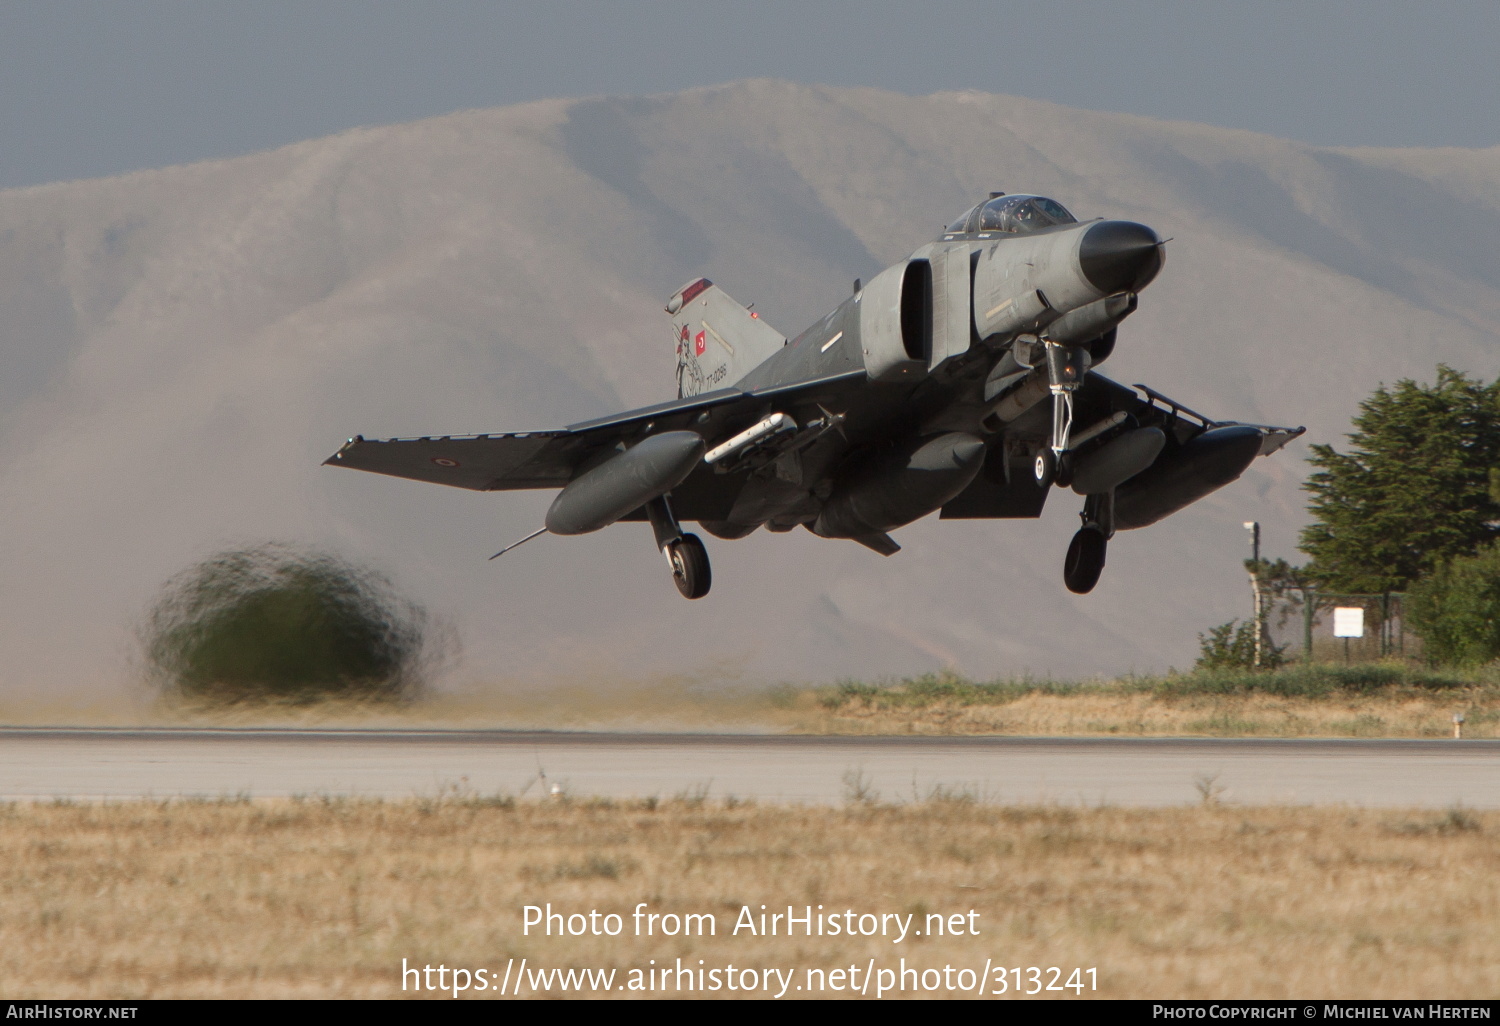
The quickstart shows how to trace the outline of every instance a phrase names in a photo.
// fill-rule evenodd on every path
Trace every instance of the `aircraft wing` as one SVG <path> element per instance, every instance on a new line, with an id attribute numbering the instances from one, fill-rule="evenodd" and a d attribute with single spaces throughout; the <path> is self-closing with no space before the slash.
<path id="1" fill-rule="evenodd" d="M 866 377 L 863 370 L 790 385 L 749 391 L 728 388 L 551 430 L 497 434 L 435 436 L 373 440 L 355 436 L 324 463 L 427 482 L 484 491 L 564 487 L 595 454 L 655 433 L 685 429 L 699 432 L 710 442 L 732 435 L 777 408 L 836 401 Z M 674 504 L 681 519 L 708 519 L 725 514 L 723 498 L 694 501 L 689 496 L 705 490 L 707 483 L 694 480 L 701 477 L 732 478 L 736 475 L 713 475 L 711 468 L 701 467 L 684 484 L 689 504 L 704 507 L 700 510 L 685 508 L 674 490 Z"/>
<path id="2" fill-rule="evenodd" d="M 1304 427 L 1294 428 L 1216 420 L 1198 413 L 1143 384 L 1127 387 L 1091 370 L 1075 397 L 1075 427 L 1082 430 L 1119 412 L 1133 416 L 1143 426 L 1158 426 L 1181 444 L 1209 429 L 1235 426 L 1255 428 L 1261 435 L 1260 456 L 1272 454 L 1305 431 Z M 1036 486 L 1029 473 L 1003 466 L 1007 458 L 1002 448 L 992 447 L 984 470 L 966 490 L 943 507 L 940 515 L 943 519 L 996 518 L 1026 518 L 1040 516 L 1049 491 Z M 1042 403 L 1030 410 L 1012 426 L 1042 442 L 1050 430 L 1050 404 Z"/>
<path id="3" fill-rule="evenodd" d="M 1257 428 L 1262 440 L 1259 455 L 1266 456 L 1276 452 L 1293 439 L 1305 433 L 1304 425 L 1293 428 L 1212 419 L 1193 411 L 1146 385 L 1137 383 L 1131 390 L 1097 374 L 1091 374 L 1090 378 L 1098 378 L 1098 386 L 1113 393 L 1113 408 L 1133 413 L 1144 423 L 1156 423 L 1165 430 L 1176 430 L 1181 438 L 1207 429 L 1236 426 Z"/>

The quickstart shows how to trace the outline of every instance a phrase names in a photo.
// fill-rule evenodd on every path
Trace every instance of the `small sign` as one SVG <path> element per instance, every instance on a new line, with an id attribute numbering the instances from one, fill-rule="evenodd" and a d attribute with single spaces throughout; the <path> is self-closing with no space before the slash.
<path id="1" fill-rule="evenodd" d="M 1364 634 L 1364 609 L 1360 607 L 1336 607 L 1334 611 L 1334 636 L 1344 638 L 1362 638 Z"/>

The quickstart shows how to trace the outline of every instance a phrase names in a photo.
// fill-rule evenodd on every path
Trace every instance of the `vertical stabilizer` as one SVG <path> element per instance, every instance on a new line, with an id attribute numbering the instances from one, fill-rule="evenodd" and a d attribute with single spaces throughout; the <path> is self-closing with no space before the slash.
<path id="1" fill-rule="evenodd" d="M 671 316 L 677 356 L 678 397 L 690 396 L 732 385 L 786 344 L 782 334 L 759 319 L 757 314 L 742 306 L 706 278 L 698 278 L 686 284 L 671 297 L 665 309 Z"/>

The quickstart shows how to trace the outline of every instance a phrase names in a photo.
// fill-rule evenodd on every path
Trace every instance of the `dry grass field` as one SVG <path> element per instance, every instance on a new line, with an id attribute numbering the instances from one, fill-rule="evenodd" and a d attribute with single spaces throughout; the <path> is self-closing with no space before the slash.
<path id="1" fill-rule="evenodd" d="M 1455 713 L 1463 716 L 1463 737 L 1500 737 L 1500 688 L 1489 669 L 1463 674 L 1437 672 L 1395 661 L 1375 664 L 1293 666 L 1271 672 L 1224 671 L 1088 682 L 1018 681 L 974 682 L 952 674 L 934 674 L 881 685 L 854 682 L 796 694 L 786 704 L 799 714 L 794 729 L 809 733 L 928 734 L 1001 734 L 1034 736 L 1399 737 L 1452 737 Z"/>
<path id="2" fill-rule="evenodd" d="M 1500 737 L 1500 696 L 1493 690 L 1439 694 L 1412 690 L 1310 697 L 1250 693 L 1242 694 L 1173 695 L 1139 691 L 1098 689 L 1070 695 L 1037 691 L 992 704 L 940 698 L 919 704 L 894 703 L 857 695 L 831 702 L 812 695 L 798 699 L 792 729 L 798 733 L 856 734 L 991 734 L 1021 736 L 1155 736 L 1429 738 L 1453 736 L 1453 714 L 1464 713 L 1464 738 Z"/>
<path id="3" fill-rule="evenodd" d="M 950 798 L 900 806 L 854 803 L 842 809 L 717 804 L 684 798 L 660 803 L 522 802 L 455 795 L 442 800 L 390 802 L 340 800 L 0 805 L 0 994 L 4 997 L 400 997 L 402 961 L 500 973 L 526 957 L 531 968 L 618 967 L 620 985 L 630 968 L 676 964 L 792 969 L 790 997 L 808 969 L 908 967 L 981 971 L 983 966 L 1026 967 L 1096 968 L 1098 997 L 1494 997 L 1500 986 L 1500 814 L 1216 806 L 1156 810 L 994 807 Z M 976 912 L 977 937 L 730 937 L 741 906 L 914 914 Z M 621 913 L 621 937 L 523 936 L 522 906 L 548 903 L 565 912 Z M 714 937 L 632 937 L 630 913 L 640 901 L 657 913 L 715 913 Z"/>

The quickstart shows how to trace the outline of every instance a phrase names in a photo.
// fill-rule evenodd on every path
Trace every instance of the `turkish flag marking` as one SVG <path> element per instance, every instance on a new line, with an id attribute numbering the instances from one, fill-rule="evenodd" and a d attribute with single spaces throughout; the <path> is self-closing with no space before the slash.
<path id="1" fill-rule="evenodd" d="M 699 331 L 694 339 L 695 356 L 700 356 L 704 355 L 706 348 L 706 339 L 705 332 Z"/>

